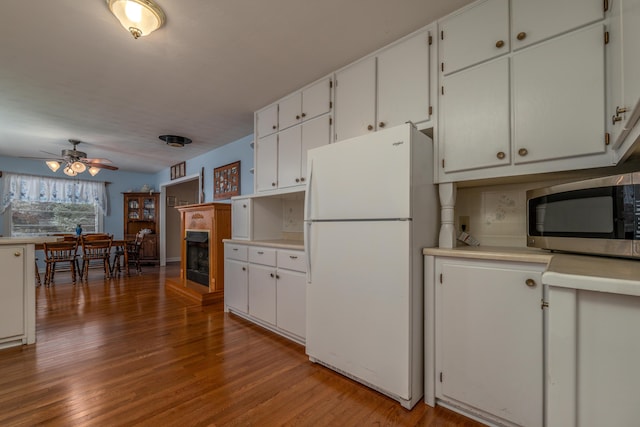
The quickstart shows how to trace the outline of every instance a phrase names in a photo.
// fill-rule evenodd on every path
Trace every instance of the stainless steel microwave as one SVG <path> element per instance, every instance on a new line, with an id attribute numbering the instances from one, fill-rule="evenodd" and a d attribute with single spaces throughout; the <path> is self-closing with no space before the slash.
<path id="1" fill-rule="evenodd" d="M 640 172 L 629 173 L 552 186 L 545 188 L 527 191 L 527 246 L 552 250 L 622 257 L 640 258 Z"/>

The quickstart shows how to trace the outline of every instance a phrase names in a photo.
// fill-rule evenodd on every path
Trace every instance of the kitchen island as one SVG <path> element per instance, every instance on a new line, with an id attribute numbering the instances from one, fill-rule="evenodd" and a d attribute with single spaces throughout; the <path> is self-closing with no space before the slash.
<path id="1" fill-rule="evenodd" d="M 35 245 L 59 240 L 59 237 L 34 237 L 18 238 L 0 237 L 0 271 L 2 275 L 0 282 L 0 348 L 18 345 L 35 343 L 36 338 L 35 327 Z"/>

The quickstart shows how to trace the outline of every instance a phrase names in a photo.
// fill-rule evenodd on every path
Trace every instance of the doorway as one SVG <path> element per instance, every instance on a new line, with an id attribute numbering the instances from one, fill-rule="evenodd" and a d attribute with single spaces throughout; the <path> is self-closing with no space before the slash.
<path id="1" fill-rule="evenodd" d="M 161 210 L 160 225 L 161 229 L 160 256 L 160 265 L 163 266 L 168 262 L 180 261 L 181 253 L 181 244 L 183 236 L 180 233 L 180 214 L 176 207 L 199 203 L 200 187 L 199 175 L 185 177 L 177 182 L 166 183 L 161 185 Z"/>

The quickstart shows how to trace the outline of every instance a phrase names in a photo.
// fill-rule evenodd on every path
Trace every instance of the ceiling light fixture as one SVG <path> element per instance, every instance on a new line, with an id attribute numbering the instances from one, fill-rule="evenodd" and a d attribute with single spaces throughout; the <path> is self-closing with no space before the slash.
<path id="1" fill-rule="evenodd" d="M 142 36 L 146 36 L 161 27 L 164 23 L 166 18 L 164 12 L 152 0 L 106 0 L 111 11 L 117 18 L 123 27 L 129 31 L 133 36 L 136 39 Z"/>
<path id="2" fill-rule="evenodd" d="M 167 145 L 174 147 L 182 147 L 187 144 L 189 144 L 193 141 L 190 139 L 182 136 L 172 135 L 160 135 L 159 138 L 160 139 L 166 142 Z"/>

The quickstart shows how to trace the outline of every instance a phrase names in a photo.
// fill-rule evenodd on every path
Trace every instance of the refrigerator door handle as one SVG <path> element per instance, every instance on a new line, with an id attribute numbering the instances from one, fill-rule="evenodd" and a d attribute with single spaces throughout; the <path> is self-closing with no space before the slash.
<path id="1" fill-rule="evenodd" d="M 311 266 L 311 254 L 310 250 L 311 246 L 311 230 L 312 222 L 305 222 L 304 235 L 305 253 L 306 265 L 306 269 L 307 283 L 312 283 Z"/>
<path id="2" fill-rule="evenodd" d="M 308 166 L 309 171 L 308 178 L 306 183 L 305 194 L 304 217 L 307 220 L 311 220 L 311 210 L 310 212 L 311 204 L 311 185 L 313 177 L 313 160 L 311 160 Z"/>

